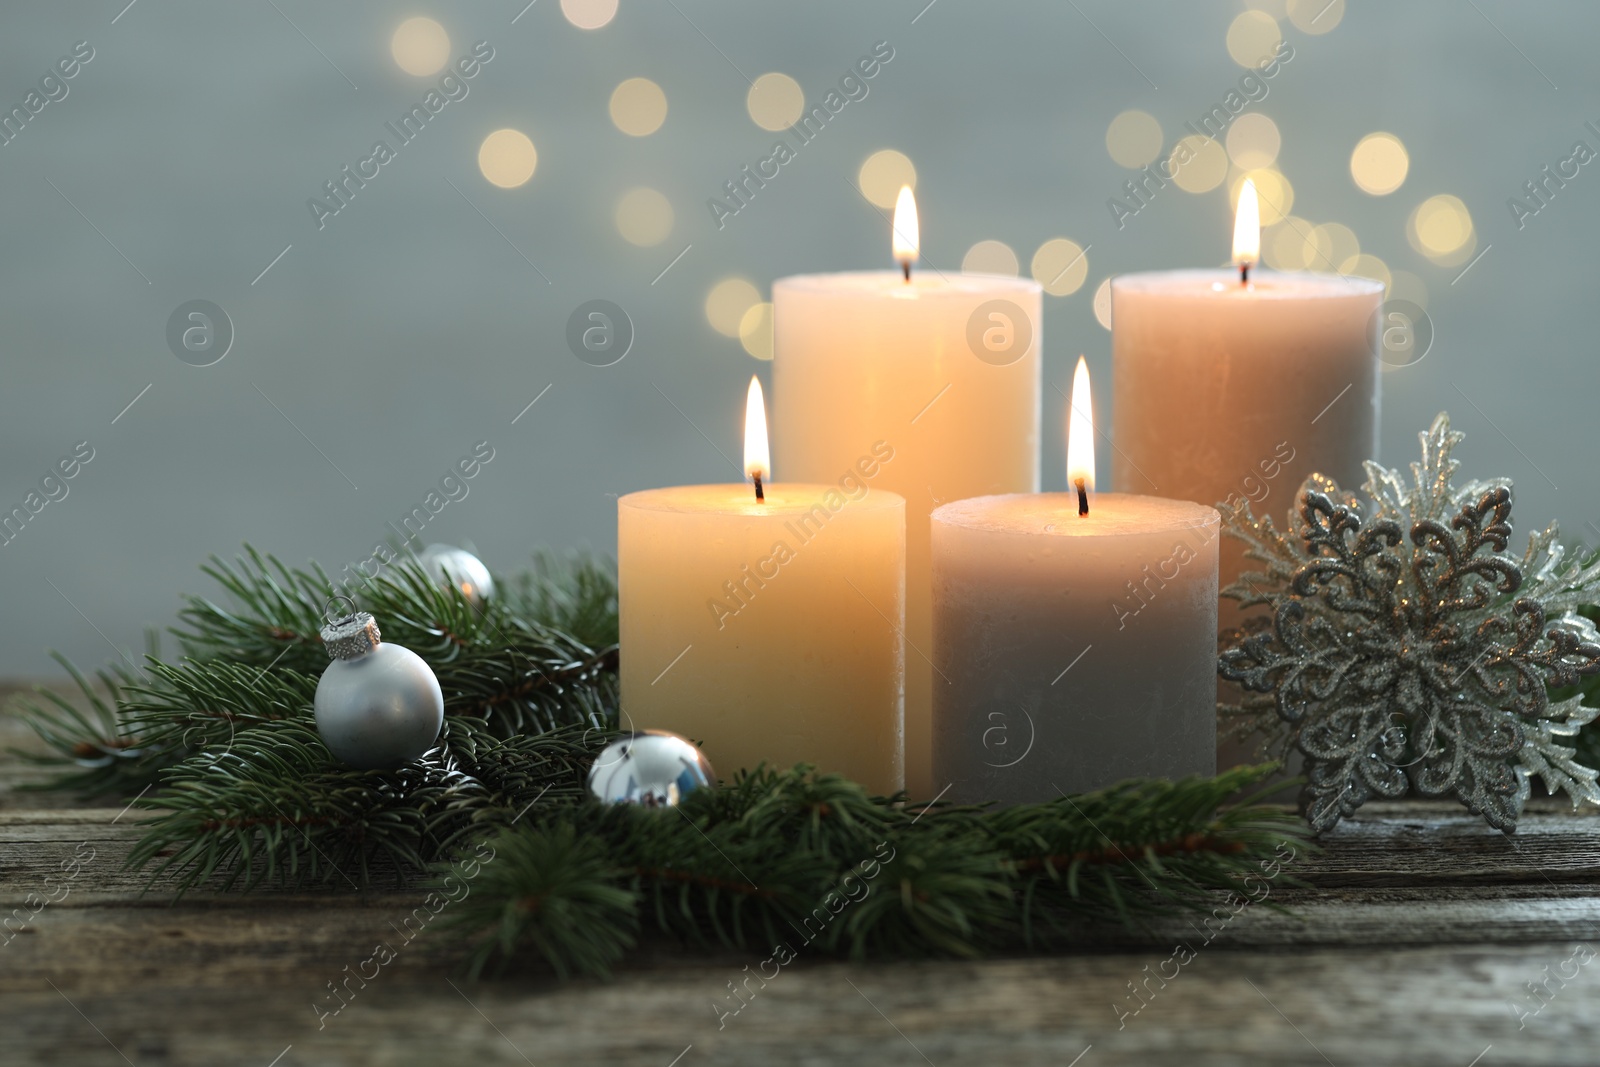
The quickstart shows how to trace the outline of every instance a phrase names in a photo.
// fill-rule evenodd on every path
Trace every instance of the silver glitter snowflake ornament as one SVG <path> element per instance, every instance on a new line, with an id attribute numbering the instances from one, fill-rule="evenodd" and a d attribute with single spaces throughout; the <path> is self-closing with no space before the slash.
<path id="1" fill-rule="evenodd" d="M 1533 536 L 1520 562 L 1505 554 L 1511 533 L 1512 487 L 1506 480 L 1453 485 L 1452 448 L 1462 439 L 1442 412 L 1421 438 L 1422 455 L 1409 486 L 1400 472 L 1367 462 L 1366 506 L 1325 477 L 1314 475 L 1301 487 L 1284 533 L 1242 505 L 1219 504 L 1226 533 L 1248 544 L 1247 557 L 1264 565 L 1222 590 L 1245 607 L 1266 606 L 1272 613 L 1225 637 L 1218 672 L 1245 690 L 1240 704 L 1219 706 L 1223 733 L 1264 736 L 1263 751 L 1303 753 L 1308 778 L 1301 807 L 1313 829 L 1324 831 L 1374 797 L 1453 796 L 1497 829 L 1512 832 L 1536 774 L 1550 792 L 1600 804 L 1598 772 L 1575 761 L 1575 750 L 1560 743 L 1600 713 L 1574 698 L 1551 702 L 1547 690 L 1600 670 L 1600 632 L 1574 609 L 1600 603 L 1600 562 L 1569 558 L 1553 526 Z"/>

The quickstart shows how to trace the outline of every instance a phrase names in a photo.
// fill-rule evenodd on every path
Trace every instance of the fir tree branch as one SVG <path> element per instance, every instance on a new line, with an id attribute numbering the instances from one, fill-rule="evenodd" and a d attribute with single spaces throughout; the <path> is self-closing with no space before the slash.
<path id="1" fill-rule="evenodd" d="M 473 939 L 472 970 L 530 951 L 563 974 L 606 974 L 643 928 L 700 944 L 775 951 L 775 945 L 864 957 L 936 955 L 974 956 L 995 950 L 1068 944 L 1086 923 L 1114 920 L 1133 926 L 1155 916 L 1210 910 L 1220 892 L 1237 891 L 1247 875 L 1264 871 L 1284 845 L 1308 850 L 1307 827 L 1290 811 L 1251 804 L 1223 808 L 1226 801 L 1276 768 L 1271 765 L 1178 782 L 1134 781 L 1091 794 L 996 811 L 967 807 L 932 808 L 920 815 L 834 775 L 816 774 L 804 765 L 783 773 L 761 768 L 718 790 L 693 794 L 675 811 L 582 804 L 550 809 L 489 839 L 499 859 L 487 879 L 455 910 L 447 925 Z M 571 894 L 584 887 L 575 870 L 554 871 L 550 843 L 567 835 L 593 843 L 606 864 L 591 869 L 588 896 L 610 887 L 628 895 L 609 921 L 593 914 L 584 929 L 560 928 L 524 906 L 554 882 Z"/>
<path id="2" fill-rule="evenodd" d="M 56 785 L 126 795 L 156 784 L 138 803 L 152 814 L 128 863 L 179 894 L 197 887 L 319 886 L 335 891 L 364 888 L 380 877 L 407 884 L 477 848 L 492 855 L 448 921 L 473 940 L 472 969 L 531 953 L 563 974 L 605 974 L 647 931 L 693 944 L 772 949 L 777 945 L 855 956 L 958 955 L 1066 944 L 1086 922 L 1128 922 L 1208 908 L 1287 843 L 1306 849 L 1304 824 L 1289 811 L 1228 801 L 1272 768 L 1240 769 L 1209 779 L 1130 782 L 1092 794 L 1000 810 L 944 805 L 907 806 L 903 795 L 879 797 L 836 775 L 759 767 L 669 810 L 602 806 L 589 798 L 584 779 L 595 754 L 613 738 L 617 714 L 616 583 L 592 561 L 554 564 L 503 582 L 504 594 L 476 607 L 411 564 L 395 566 L 354 590 L 359 605 L 378 617 L 384 638 L 414 650 L 435 670 L 446 700 L 445 726 L 434 749 L 397 771 L 355 771 L 335 762 L 316 733 L 311 701 L 327 659 L 316 633 L 333 585 L 320 567 L 292 568 L 247 546 L 239 560 L 206 566 L 232 606 L 187 597 L 177 634 L 184 659 L 169 664 L 152 653 L 141 676 L 119 668 L 91 681 L 69 666 L 86 706 L 46 692 L 27 716 L 53 753 L 38 759 L 76 769 Z"/>

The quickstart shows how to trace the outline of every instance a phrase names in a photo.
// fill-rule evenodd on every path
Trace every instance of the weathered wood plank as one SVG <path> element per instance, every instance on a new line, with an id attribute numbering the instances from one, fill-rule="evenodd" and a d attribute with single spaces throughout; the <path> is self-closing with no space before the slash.
<path id="1" fill-rule="evenodd" d="M 583 982 L 561 987 L 521 977 L 477 986 L 432 976 L 381 972 L 336 1016 L 322 1017 L 315 1006 L 321 975 L 197 989 L 159 982 L 156 972 L 135 991 L 83 989 L 88 976 L 63 967 L 35 989 L 4 994 L 9 1025 L 0 1029 L 0 1062 L 117 1065 L 113 1044 L 138 1064 L 268 1063 L 292 1045 L 280 1064 L 670 1064 L 703 1064 L 974 1063 L 1001 1055 L 1008 1064 L 1177 1065 L 1196 1067 L 1315 1064 L 1465 1067 L 1469 1062 L 1592 1066 L 1600 1028 L 1596 978 L 1585 970 L 1520 1027 L 1513 1003 L 1532 1011 L 1523 984 L 1569 956 L 1570 944 L 1497 949 L 1354 950 L 1293 954 L 1207 951 L 1137 1002 L 1128 991 L 1150 959 L 1121 956 L 868 966 L 797 961 L 764 986 L 752 981 L 739 1014 L 719 1017 L 733 1005 L 727 985 L 745 973 L 732 963 L 683 965 L 670 974 L 627 975 L 611 985 Z"/>
<path id="2" fill-rule="evenodd" d="M 535 965 L 499 980 L 471 985 L 459 978 L 463 947 L 421 923 L 418 892 L 197 892 L 175 906 L 121 864 L 138 833 L 139 811 L 10 789 L 41 774 L 0 755 L 0 921 L 24 907 L 24 932 L 0 936 L 0 1064 L 272 1064 L 444 1064 L 467 1063 L 692 1064 L 964 1063 L 1001 1058 L 1016 1064 L 1147 1065 L 1390 1064 L 1424 1067 L 1595 1064 L 1600 1040 L 1600 970 L 1580 965 L 1600 936 L 1600 819 L 1535 801 L 1517 838 L 1508 840 L 1448 803 L 1373 804 L 1325 839 L 1325 852 L 1290 866 L 1310 888 L 1273 883 L 1270 900 L 1293 909 L 1288 915 L 1254 904 L 1222 923 L 1166 922 L 1144 935 L 1101 934 L 1076 955 L 854 966 L 805 954 L 765 984 L 755 977 L 765 953 L 683 951 L 661 939 L 645 944 L 614 981 L 561 984 Z M 355 977 L 381 940 L 399 951 L 365 986 Z M 11 717 L 0 713 L 0 745 L 35 745 Z M 29 915 L 48 878 L 67 894 Z M 65 884 L 62 863 L 94 854 Z M 1180 967 L 1173 947 L 1181 940 L 1195 957 Z M 731 999 L 730 983 L 744 983 L 746 1003 Z"/>

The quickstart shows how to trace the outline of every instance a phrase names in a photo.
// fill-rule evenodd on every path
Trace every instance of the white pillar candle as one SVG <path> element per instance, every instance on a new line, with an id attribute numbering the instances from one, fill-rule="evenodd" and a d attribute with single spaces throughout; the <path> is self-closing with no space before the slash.
<path id="1" fill-rule="evenodd" d="M 763 485 L 759 502 L 752 485 L 689 486 L 632 493 L 620 498 L 618 541 L 622 726 L 673 730 L 698 742 L 724 780 L 763 761 L 783 769 L 801 761 L 848 776 L 877 792 L 891 793 L 903 787 L 904 581 L 904 500 L 870 484 L 879 461 L 872 455 L 826 484 L 768 484 L 765 464 L 754 465 Z"/>
<path id="2" fill-rule="evenodd" d="M 1218 511 L 1207 506 L 1152 497 L 1093 493 L 1093 475 L 1069 460 L 1072 478 L 1084 477 L 1083 493 L 992 495 L 943 505 L 931 514 L 934 656 L 945 684 L 934 687 L 934 774 L 953 802 L 1032 802 L 1105 786 L 1133 776 L 1172 777 L 1214 773 Z M 1070 422 L 1089 406 L 1079 398 Z M 1087 371 L 1080 361 L 1078 382 L 1087 383 Z M 1083 398 L 1087 388 L 1075 384 L 1074 397 Z"/>
<path id="3" fill-rule="evenodd" d="M 916 246 L 898 212 L 895 229 L 902 270 L 788 277 L 774 284 L 774 442 L 783 472 L 804 480 L 832 482 L 883 441 L 894 453 L 871 482 L 906 499 L 907 571 L 906 774 L 910 794 L 927 799 L 938 789 L 931 772 L 931 707 L 936 675 L 931 640 L 928 515 L 939 504 L 981 494 L 1036 491 L 1039 486 L 1041 287 L 1029 279 L 906 271 Z"/>

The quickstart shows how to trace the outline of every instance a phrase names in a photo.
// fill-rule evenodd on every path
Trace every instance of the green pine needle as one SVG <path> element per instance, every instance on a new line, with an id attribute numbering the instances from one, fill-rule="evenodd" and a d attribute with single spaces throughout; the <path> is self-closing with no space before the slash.
<path id="1" fill-rule="evenodd" d="M 1138 780 L 1086 795 L 1003 809 L 906 803 L 904 795 L 876 796 L 836 774 L 759 766 L 666 810 L 603 806 L 590 798 L 584 781 L 596 753 L 617 736 L 616 579 L 594 559 L 541 557 L 528 573 L 499 579 L 500 594 L 479 608 L 412 565 L 396 566 L 353 589 L 356 603 L 377 617 L 384 639 L 410 648 L 430 663 L 445 695 L 446 722 L 434 749 L 397 771 L 356 771 L 337 763 L 317 736 L 311 702 L 327 658 L 317 634 L 334 584 L 320 567 L 293 568 L 248 546 L 232 563 L 213 558 L 203 570 L 223 591 L 218 600 L 187 596 L 175 632 L 182 658 L 168 663 L 152 650 L 140 672 L 121 666 L 88 678 L 63 661 L 82 693 L 76 702 L 45 691 L 23 711 L 51 753 L 33 758 L 64 769 L 52 786 L 98 796 L 134 797 L 149 816 L 128 862 L 164 889 L 288 887 L 355 892 L 378 882 L 432 887 L 454 902 L 447 922 L 470 941 L 470 971 L 524 957 L 541 960 L 561 975 L 607 975 L 647 933 L 693 945 L 855 957 L 959 956 L 1070 945 L 1085 929 L 1207 910 L 1271 861 L 1283 844 L 1306 849 L 1305 824 L 1287 810 L 1230 800 L 1271 772 L 1270 766 L 1175 782 Z"/>

